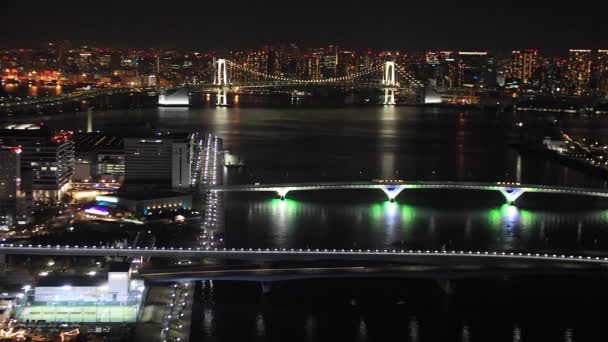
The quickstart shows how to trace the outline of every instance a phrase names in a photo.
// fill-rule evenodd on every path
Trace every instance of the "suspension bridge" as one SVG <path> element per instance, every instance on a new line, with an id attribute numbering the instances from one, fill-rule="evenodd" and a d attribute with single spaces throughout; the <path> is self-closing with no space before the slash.
<path id="1" fill-rule="evenodd" d="M 282 75 L 268 74 L 234 62 L 228 59 L 215 59 L 214 63 L 213 82 L 195 85 L 197 89 L 216 93 L 216 106 L 229 106 L 228 95 L 242 90 L 259 88 L 316 87 L 330 86 L 331 87 L 357 89 L 378 89 L 384 93 L 383 102 L 386 106 L 396 104 L 396 92 L 404 92 L 410 94 L 418 94 L 424 90 L 424 85 L 403 67 L 392 61 L 387 61 L 382 64 L 378 64 L 349 75 L 314 79 L 295 78 Z M 164 105 L 169 105 L 177 103 L 166 95 L 160 95 L 159 104 Z M 254 81 L 231 76 L 237 72 L 242 75 L 246 74 L 256 79 Z"/>

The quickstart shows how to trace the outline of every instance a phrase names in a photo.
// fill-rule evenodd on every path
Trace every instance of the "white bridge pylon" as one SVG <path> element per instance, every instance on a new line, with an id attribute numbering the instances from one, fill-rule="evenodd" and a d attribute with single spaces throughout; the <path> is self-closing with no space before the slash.
<path id="1" fill-rule="evenodd" d="M 226 88 L 229 84 L 226 59 L 218 59 L 214 62 L 215 66 L 214 81 L 214 85 L 218 86 L 216 97 L 217 99 L 216 106 L 228 106 L 227 97 L 227 92 L 228 92 Z"/>
<path id="2" fill-rule="evenodd" d="M 385 88 L 384 103 L 386 105 L 395 105 L 395 88 L 397 84 L 395 74 L 395 61 L 387 61 L 385 64 L 385 68 L 383 77 L 382 84 L 386 86 L 392 86 Z"/>
<path id="3" fill-rule="evenodd" d="M 217 106 L 228 106 L 227 98 L 228 92 L 231 86 L 228 69 L 229 65 L 257 75 L 265 76 L 276 81 L 285 82 L 289 84 L 329 84 L 333 82 L 339 82 L 350 81 L 356 78 L 364 76 L 374 72 L 382 71 L 381 64 L 354 74 L 349 76 L 335 77 L 323 79 L 310 80 L 298 79 L 293 79 L 282 76 L 269 75 L 253 70 L 248 69 L 229 60 L 223 58 L 214 60 L 214 77 L 213 84 L 217 90 Z M 393 61 L 386 61 L 384 65 L 384 72 L 382 75 L 382 84 L 384 87 L 384 104 L 388 105 L 392 105 L 396 104 L 395 97 L 396 90 L 399 86 L 396 77 L 397 72 L 403 72 L 397 69 L 397 64 Z"/>
<path id="4" fill-rule="evenodd" d="M 215 66 L 214 81 L 213 85 L 225 86 L 229 84 L 229 81 L 227 76 L 227 72 L 226 59 L 218 59 L 214 61 Z"/>

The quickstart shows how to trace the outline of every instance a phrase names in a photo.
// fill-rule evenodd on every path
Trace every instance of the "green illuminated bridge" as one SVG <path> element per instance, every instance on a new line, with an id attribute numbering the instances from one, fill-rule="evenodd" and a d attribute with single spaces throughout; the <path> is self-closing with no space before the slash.
<path id="1" fill-rule="evenodd" d="M 380 180 L 365 182 L 333 182 L 311 183 L 276 184 L 230 185 L 221 185 L 200 188 L 204 191 L 231 192 L 249 192 L 253 191 L 274 192 L 283 200 L 288 192 L 297 191 L 371 189 L 378 189 L 384 192 L 391 202 L 403 191 L 409 189 L 428 189 L 494 191 L 499 192 L 504 196 L 507 203 L 512 204 L 521 196 L 526 193 L 541 193 L 565 195 L 587 196 L 601 198 L 608 198 L 608 189 L 577 188 L 560 186 L 535 185 L 505 182 L 489 183 L 463 182 L 454 182 L 446 181 L 442 182 L 428 181 L 405 181 L 395 180 L 387 181 Z"/>

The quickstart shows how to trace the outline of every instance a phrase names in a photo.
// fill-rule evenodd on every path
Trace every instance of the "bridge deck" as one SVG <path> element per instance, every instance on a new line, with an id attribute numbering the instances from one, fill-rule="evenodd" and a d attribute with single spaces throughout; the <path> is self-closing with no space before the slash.
<path id="1" fill-rule="evenodd" d="M 283 190 L 292 191 L 335 190 L 362 189 L 388 189 L 392 188 L 407 189 L 449 189 L 472 190 L 484 190 L 505 191 L 509 190 L 520 189 L 525 192 L 558 193 L 573 195 L 604 197 L 608 197 L 608 189 L 566 187 L 564 186 L 540 185 L 498 182 L 494 183 L 470 182 L 459 182 L 445 181 L 441 182 L 431 181 L 376 182 L 377 181 L 357 181 L 355 182 L 330 182 L 308 183 L 263 184 L 223 185 L 201 188 L 202 191 L 218 191 L 222 192 L 241 191 L 279 191 Z"/>
<path id="2" fill-rule="evenodd" d="M 382 261 L 439 264 L 449 263 L 456 259 L 473 263 L 533 262 L 587 264 L 597 264 L 608 265 L 608 257 L 539 253 L 484 251 L 451 251 L 429 250 L 385 250 L 305 249 L 242 249 L 166 248 L 117 248 L 78 246 L 22 245 L 0 244 L 0 254 L 9 255 L 48 255 L 130 257 L 192 258 L 210 258 L 255 261 L 278 260 L 296 260 L 300 261 L 329 260 L 351 260 Z"/>

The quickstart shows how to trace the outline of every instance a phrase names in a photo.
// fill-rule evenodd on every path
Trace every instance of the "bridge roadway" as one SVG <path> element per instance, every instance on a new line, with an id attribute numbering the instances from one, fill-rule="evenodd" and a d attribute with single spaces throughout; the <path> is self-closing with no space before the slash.
<path id="1" fill-rule="evenodd" d="M 317 82 L 303 80 L 299 81 L 268 81 L 234 82 L 224 87 L 231 91 L 237 91 L 241 89 L 270 88 L 299 87 L 305 86 L 316 87 L 336 87 L 359 88 L 376 88 L 380 89 L 389 88 L 395 88 L 402 89 L 398 87 L 382 84 L 381 81 L 373 81 L 359 82 L 347 81 Z M 210 90 L 214 90 L 218 88 L 218 85 L 210 83 L 201 83 L 189 85 L 189 89 Z M 401 87 L 405 89 L 407 87 Z"/>
<path id="2" fill-rule="evenodd" d="M 0 110 L 22 109 L 31 107 L 34 108 L 43 108 L 49 106 L 55 106 L 71 102 L 76 102 L 101 96 L 131 93 L 140 93 L 148 91 L 157 91 L 156 87 L 152 87 L 148 88 L 98 88 L 89 90 L 77 91 L 56 96 L 39 97 L 17 102 L 8 102 L 0 103 Z"/>
<path id="3" fill-rule="evenodd" d="M 206 248 L 172 248 L 158 247 L 148 248 L 132 247 L 124 248 L 91 246 L 33 245 L 0 244 L 0 255 L 4 256 L 9 255 L 76 256 L 135 257 L 151 257 L 185 259 L 200 258 L 210 258 L 230 260 L 257 261 L 340 261 L 400 262 L 418 264 L 440 265 L 458 263 L 494 265 L 499 265 L 511 262 L 552 265 L 550 264 L 563 263 L 587 265 L 608 265 L 608 257 L 559 254 L 520 252 L 483 251 L 402 250 L 392 249 L 363 250 L 359 249 L 286 249 Z"/>
<path id="4" fill-rule="evenodd" d="M 308 183 L 274 184 L 262 184 L 256 185 L 252 184 L 240 185 L 222 185 L 200 188 L 203 191 L 237 192 L 258 191 L 269 191 L 276 192 L 282 199 L 290 191 L 338 190 L 361 189 L 381 189 L 392 201 L 402 191 L 408 189 L 443 189 L 497 191 L 501 193 L 510 204 L 526 192 L 548 193 L 608 198 L 608 189 L 579 188 L 545 185 L 535 185 L 505 182 L 488 183 L 468 182 L 436 181 L 363 181 L 361 182 L 330 182 Z"/>

